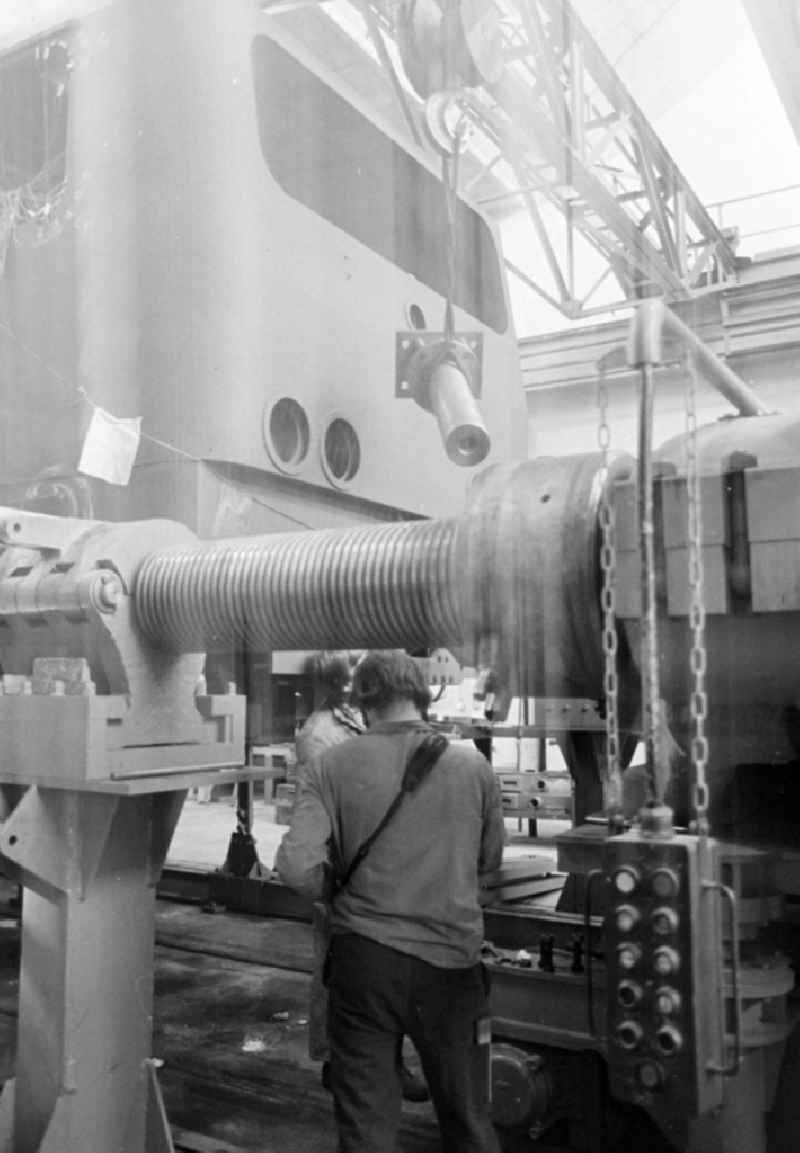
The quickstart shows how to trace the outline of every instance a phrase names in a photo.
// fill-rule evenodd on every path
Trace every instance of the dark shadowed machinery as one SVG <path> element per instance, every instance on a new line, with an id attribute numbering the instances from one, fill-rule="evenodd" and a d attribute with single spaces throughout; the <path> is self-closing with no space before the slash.
<path id="1" fill-rule="evenodd" d="M 630 326 L 627 359 L 639 382 L 637 456 L 610 452 L 603 364 L 598 452 L 524 460 L 525 408 L 504 272 L 492 225 L 457 185 L 494 181 L 506 163 L 525 184 L 534 164 L 527 127 L 509 143 L 500 131 L 534 43 L 552 52 L 559 14 L 570 13 L 576 44 L 589 41 L 566 3 L 499 4 L 500 25 L 484 26 L 480 5 L 361 4 L 371 55 L 315 4 L 99 3 L 0 59 L 0 91 L 47 114 L 4 129 L 3 197 L 9 198 L 0 336 L 4 461 L 0 523 L 0 844 L 5 872 L 24 886 L 17 1070 L 0 1099 L 0 1149 L 24 1153 L 163 1153 L 174 1148 L 151 1054 L 154 889 L 189 785 L 248 779 L 244 747 L 256 704 L 247 673 L 276 651 L 327 648 L 451 649 L 463 666 L 491 668 L 507 696 L 536 699 L 533 727 L 557 732 L 575 787 L 575 827 L 558 839 L 559 868 L 569 875 L 557 910 L 487 908 L 486 962 L 493 974 L 493 1113 L 507 1149 L 567 1148 L 577 1153 L 794 1153 L 800 1146 L 800 1036 L 795 1025 L 796 900 L 800 897 L 800 699 L 796 665 L 800 648 L 800 418 L 773 412 L 659 300 L 641 299 Z M 572 183 L 617 226 L 594 226 L 631 300 L 687 287 L 662 254 L 678 210 L 650 237 L 641 219 L 633 258 L 620 272 L 629 195 L 612 210 L 577 160 Z M 86 480 L 75 467 L 90 416 L 99 407 L 120 417 L 142 416 L 143 442 L 128 486 Z M 665 340 L 682 349 L 688 378 L 686 434 L 654 445 L 653 397 Z M 467 146 L 442 91 L 468 89 L 459 109 L 502 150 L 496 161 Z M 721 276 L 734 274 L 726 242 L 688 196 L 684 199 Z M 698 428 L 695 389 L 701 376 L 733 406 L 729 418 Z M 275 882 L 263 881 L 263 907 L 283 899 Z M 368 108 L 364 94 L 381 78 L 383 103 Z M 515 65 L 504 86 L 501 63 L 513 48 Z M 645 764 L 628 769 L 639 740 Z M 586 48 L 596 77 L 604 62 Z"/>

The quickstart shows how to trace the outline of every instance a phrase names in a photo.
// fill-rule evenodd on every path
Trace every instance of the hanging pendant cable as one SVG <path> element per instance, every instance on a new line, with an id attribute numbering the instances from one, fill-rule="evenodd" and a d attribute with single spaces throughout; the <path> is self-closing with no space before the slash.
<path id="1" fill-rule="evenodd" d="M 622 789 L 619 754 L 618 695 L 618 639 L 616 621 L 616 557 L 615 512 L 609 476 L 611 434 L 608 419 L 608 390 L 606 365 L 601 364 L 598 379 L 598 407 L 599 411 L 598 442 L 602 455 L 602 485 L 599 510 L 601 533 L 600 561 L 602 576 L 601 605 L 603 618 L 602 643 L 604 658 L 604 696 L 606 731 L 606 765 L 604 785 L 604 806 L 610 825 L 614 825 L 619 819 L 622 807 Z"/>
<path id="2" fill-rule="evenodd" d="M 690 758 L 693 777 L 693 806 L 698 836 L 705 838 L 709 832 L 708 809 L 708 787 L 706 773 L 708 754 L 708 743 L 705 733 L 705 723 L 707 715 L 707 696 L 705 686 L 707 659 L 705 643 L 705 619 L 700 482 L 697 447 L 697 421 L 696 406 L 697 370 L 693 358 L 689 355 L 686 366 L 686 430 L 687 464 L 686 474 L 688 519 L 690 612 L 689 621 L 692 638 L 689 663 L 692 680 L 690 695 L 690 714 L 692 725 L 691 754 Z"/>
<path id="3" fill-rule="evenodd" d="M 640 406 L 638 454 L 639 529 L 641 556 L 641 592 L 642 596 L 641 623 L 643 735 L 645 746 L 647 804 L 663 805 L 657 764 L 660 723 L 660 687 L 659 683 L 657 609 L 655 585 L 655 545 L 652 444 L 654 392 L 654 370 L 652 362 L 643 362 L 640 373 Z"/>
<path id="4" fill-rule="evenodd" d="M 457 239 L 457 195 L 459 180 L 459 162 L 466 126 L 466 119 L 462 110 L 458 109 L 458 116 L 451 132 L 452 150 L 450 155 L 444 154 L 442 162 L 442 179 L 445 197 L 446 229 L 446 276 L 444 321 L 443 326 L 445 343 L 452 344 L 455 338 L 454 303 L 456 289 L 458 252 Z M 451 107 L 458 108 L 456 95 L 457 79 L 453 55 L 454 39 L 459 27 L 459 9 L 458 0 L 448 0 L 443 18 L 444 48 L 444 77 L 445 91 L 451 93 Z"/>

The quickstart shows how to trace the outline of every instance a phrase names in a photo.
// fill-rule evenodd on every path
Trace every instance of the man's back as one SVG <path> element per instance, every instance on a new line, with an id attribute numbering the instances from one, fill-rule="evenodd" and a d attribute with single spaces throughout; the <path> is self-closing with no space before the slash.
<path id="1" fill-rule="evenodd" d="M 449 746 L 417 791 L 406 798 L 334 904 L 330 918 L 333 932 L 354 932 L 442 967 L 461 967 L 476 963 L 482 938 L 482 916 L 478 900 L 478 873 L 498 868 L 502 856 L 503 826 L 498 787 L 486 761 L 474 748 Z M 380 722 L 365 735 L 331 749 L 309 770 L 305 792 L 297 805 L 310 820 L 320 803 L 329 816 L 335 849 L 345 867 L 376 827 L 399 790 L 410 754 L 430 728 L 422 721 Z M 292 870 L 293 847 L 289 843 L 278 864 L 282 873 Z M 298 834 L 305 824 L 303 812 L 297 811 Z"/>
<path id="2" fill-rule="evenodd" d="M 423 720 L 431 695 L 419 666 L 404 652 L 368 653 L 356 668 L 352 690 L 368 725 L 367 734 L 330 750 L 311 766 L 275 865 L 288 885 L 315 898 L 323 895 L 331 845 L 341 885 L 332 901 L 329 976 L 330 1071 L 341 1153 L 386 1153 L 395 1148 L 401 1097 L 399 1062 L 404 1035 L 411 1039 L 419 1054 L 440 1123 L 443 1153 L 499 1153 L 499 1144 L 491 1123 L 486 1088 L 485 1021 L 489 1014 L 487 977 L 479 958 L 483 922 L 478 899 L 479 873 L 499 866 L 504 836 L 500 792 L 487 761 L 472 747 L 449 746 L 413 791 L 400 793 L 408 760 L 431 729 Z M 365 855 L 358 852 L 377 831 Z"/>

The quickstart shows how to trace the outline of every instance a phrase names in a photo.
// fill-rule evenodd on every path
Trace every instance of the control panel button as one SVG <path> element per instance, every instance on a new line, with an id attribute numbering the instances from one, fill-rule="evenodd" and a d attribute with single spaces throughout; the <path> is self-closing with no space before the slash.
<path id="1" fill-rule="evenodd" d="M 665 937 L 673 934 L 677 931 L 679 923 L 678 915 L 675 910 L 667 906 L 660 906 L 654 910 L 651 916 L 651 924 L 654 932 L 659 936 Z"/>
<path id="2" fill-rule="evenodd" d="M 628 1050 L 633 1050 L 640 1044 L 643 1036 L 643 1031 L 641 1026 L 636 1021 L 630 1020 L 624 1020 L 618 1024 L 616 1032 L 617 1040 L 622 1047 Z"/>
<path id="3" fill-rule="evenodd" d="M 629 972 L 635 968 L 639 963 L 641 959 L 641 950 L 637 944 L 632 942 L 624 942 L 619 945 L 617 949 L 617 961 L 619 968 L 624 971 Z"/>
<path id="4" fill-rule="evenodd" d="M 666 868 L 659 868 L 654 871 L 651 878 L 651 884 L 652 890 L 656 897 L 662 900 L 673 899 L 677 897 L 680 887 L 680 881 L 678 875 L 674 870 Z"/>
<path id="5" fill-rule="evenodd" d="M 661 946 L 654 951 L 652 962 L 654 971 L 658 976 L 667 977 L 677 973 L 680 967 L 680 956 L 676 950 L 666 946 Z"/>
<path id="6" fill-rule="evenodd" d="M 683 1040 L 680 1031 L 671 1024 L 665 1024 L 660 1027 L 656 1034 L 656 1043 L 661 1053 L 666 1057 L 672 1056 L 678 1053 L 683 1047 Z"/>
<path id="7" fill-rule="evenodd" d="M 655 991 L 654 998 L 654 1004 L 657 1012 L 663 1016 L 667 1016 L 679 1013 L 681 1006 L 681 997 L 678 990 L 667 986 L 662 986 Z"/>
<path id="8" fill-rule="evenodd" d="M 635 891 L 639 882 L 639 870 L 633 865 L 620 867 L 613 875 L 613 883 L 617 892 L 624 895 L 629 895 Z"/>
<path id="9" fill-rule="evenodd" d="M 653 1061 L 645 1061 L 640 1066 L 638 1072 L 638 1078 L 643 1087 L 651 1091 L 659 1089 L 664 1084 L 664 1071 L 658 1063 Z"/>
<path id="10" fill-rule="evenodd" d="M 617 997 L 619 1002 L 624 1008 L 631 1009 L 638 1005 L 641 1001 L 643 996 L 643 991 L 641 986 L 634 981 L 624 980 L 619 983 L 617 989 Z"/>
<path id="11" fill-rule="evenodd" d="M 635 928 L 640 919 L 640 913 L 634 906 L 628 905 L 623 905 L 616 908 L 615 917 L 617 930 L 621 933 L 628 934 Z"/>

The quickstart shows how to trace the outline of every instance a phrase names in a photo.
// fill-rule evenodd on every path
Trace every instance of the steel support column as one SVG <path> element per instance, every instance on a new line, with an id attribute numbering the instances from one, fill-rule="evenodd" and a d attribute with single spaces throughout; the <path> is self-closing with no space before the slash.
<path id="1" fill-rule="evenodd" d="M 180 791 L 129 797 L 30 786 L 0 829 L 0 850 L 19 867 L 24 888 L 16 1077 L 6 1087 L 0 1105 L 0 1151 L 8 1153 L 172 1153 L 173 1147 L 150 1057 L 153 1007 L 153 952 L 155 886 L 186 792 Z"/>

